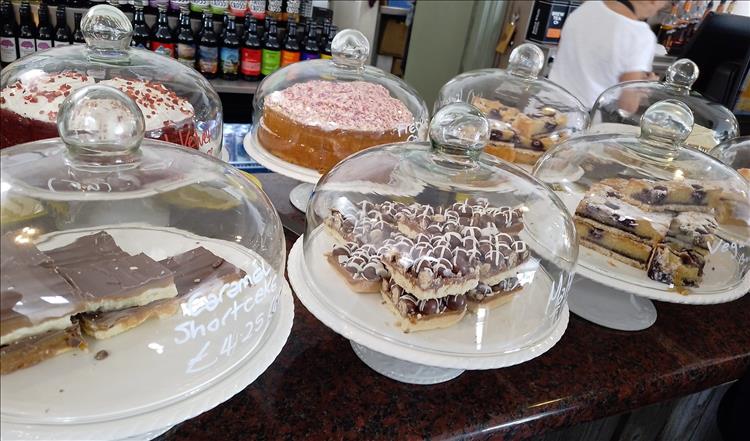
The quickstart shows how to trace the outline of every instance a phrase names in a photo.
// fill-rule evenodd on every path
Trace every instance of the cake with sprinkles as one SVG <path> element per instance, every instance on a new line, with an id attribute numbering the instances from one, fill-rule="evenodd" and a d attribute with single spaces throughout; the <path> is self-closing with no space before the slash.
<path id="1" fill-rule="evenodd" d="M 14 130 L 0 130 L 0 148 L 58 136 L 56 121 L 59 107 L 70 93 L 82 87 L 95 83 L 94 79 L 82 73 L 71 71 L 66 71 L 61 73 L 36 75 L 30 78 L 23 78 L 0 90 L 0 127 L 14 127 Z M 197 149 L 199 145 L 195 127 L 195 114 L 192 105 L 186 100 L 159 83 L 137 79 L 116 78 L 99 82 L 118 89 L 130 96 L 137 103 L 143 114 L 145 121 L 146 137 L 170 142 Z"/>
<path id="2" fill-rule="evenodd" d="M 341 160 L 354 153 L 372 146 L 396 142 L 406 141 L 414 124 L 414 116 L 402 102 L 392 96 L 384 86 L 362 81 L 343 82 L 315 80 L 294 85 L 266 96 L 263 103 L 263 112 L 258 129 L 258 139 L 262 146 L 276 156 L 290 163 L 325 173 Z"/>

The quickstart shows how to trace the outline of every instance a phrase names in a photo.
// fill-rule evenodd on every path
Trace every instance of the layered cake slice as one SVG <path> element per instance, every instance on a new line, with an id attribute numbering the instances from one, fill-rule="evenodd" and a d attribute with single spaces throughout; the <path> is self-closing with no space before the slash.
<path id="1" fill-rule="evenodd" d="M 222 258 L 215 255 L 202 246 L 158 262 L 174 273 L 174 283 L 178 293 L 177 297 L 157 300 L 142 306 L 136 306 L 119 310 L 84 314 L 81 319 L 81 325 L 85 333 L 98 339 L 106 339 L 132 329 L 153 318 L 161 319 L 174 315 L 178 310 L 180 304 L 194 293 L 207 294 L 212 292 L 218 295 L 219 291 L 223 285 L 239 280 L 245 275 L 244 271 L 236 267 Z"/>
<path id="2" fill-rule="evenodd" d="M 666 236 L 673 216 L 666 213 L 647 212 L 620 199 L 613 191 L 603 193 L 589 193 L 580 201 L 575 211 L 574 220 L 581 245 L 640 269 L 645 269 L 652 251 L 655 244 L 662 242 Z"/>
<path id="3" fill-rule="evenodd" d="M 676 250 L 668 244 L 660 244 L 655 247 L 648 263 L 647 270 L 648 277 L 656 281 L 674 286 L 678 288 L 699 286 L 702 280 L 705 258 L 699 252 L 689 249 Z"/>
<path id="4" fill-rule="evenodd" d="M 698 183 L 691 183 L 684 181 L 656 181 L 645 179 L 629 179 L 624 184 L 620 184 L 622 193 L 628 201 L 650 211 L 692 211 L 707 212 L 711 211 L 708 200 L 721 191 L 717 188 L 704 186 Z"/>
<path id="5" fill-rule="evenodd" d="M 10 233 L 2 236 L 2 253 L 0 267 L 0 373 L 6 374 L 22 368 L 28 367 L 59 354 L 75 349 L 85 349 L 86 345 L 80 334 L 80 329 L 73 317 L 84 310 L 84 304 L 79 293 L 56 271 L 50 258 L 42 253 L 24 236 Z"/>
<path id="6" fill-rule="evenodd" d="M 359 245 L 353 242 L 350 242 L 344 245 L 336 245 L 326 257 L 328 261 L 337 272 L 354 292 L 361 293 L 375 293 L 379 292 L 381 279 L 388 276 L 388 272 L 382 264 L 378 253 L 374 246 L 370 245 Z"/>
<path id="7" fill-rule="evenodd" d="M 362 81 L 330 81 L 314 80 L 296 84 L 268 95 L 263 99 L 263 108 L 257 134 L 260 144 L 274 155 L 290 163 L 309 168 L 314 168 L 323 173 L 351 154 L 372 146 L 407 140 L 414 125 L 414 117 L 404 103 L 393 97 L 387 89 L 381 85 Z"/>
<path id="8" fill-rule="evenodd" d="M 517 277 L 510 277 L 502 280 L 498 283 L 491 286 L 481 282 L 473 289 L 469 291 L 466 295 L 467 306 L 469 311 L 475 312 L 481 309 L 493 309 L 508 303 L 516 293 L 520 291 L 524 286 Z"/>
<path id="9" fill-rule="evenodd" d="M 393 314 L 400 319 L 397 324 L 401 330 L 406 333 L 451 327 L 462 320 L 467 310 L 466 301 L 464 294 L 450 295 L 441 298 L 419 299 L 400 286 L 391 279 L 384 278 L 381 283 L 380 292 L 384 303 Z"/>
<path id="10" fill-rule="evenodd" d="M 37 140 L 57 137 L 58 133 L 56 121 L 59 108 L 63 101 L 74 91 L 87 85 L 94 84 L 94 80 L 86 75 L 72 71 L 65 71 L 57 74 L 46 74 L 40 72 L 36 75 L 26 77 L 11 84 L 0 90 L 0 128 L 0 148 Z"/>
<path id="11" fill-rule="evenodd" d="M 174 282 L 174 273 L 167 268 L 144 254 L 130 255 L 118 247 L 111 236 L 104 231 L 95 234 L 81 237 L 70 244 L 59 248 L 47 251 L 47 255 L 52 258 L 61 275 L 81 293 L 87 311 L 113 311 L 135 306 L 142 306 L 157 300 L 176 297 L 177 293 Z"/>
<path id="12" fill-rule="evenodd" d="M 709 255 L 709 249 L 718 238 L 714 234 L 718 226 L 713 216 L 709 214 L 697 212 L 684 212 L 678 214 L 673 218 L 665 241 L 675 250 L 693 250 L 705 256 Z"/>

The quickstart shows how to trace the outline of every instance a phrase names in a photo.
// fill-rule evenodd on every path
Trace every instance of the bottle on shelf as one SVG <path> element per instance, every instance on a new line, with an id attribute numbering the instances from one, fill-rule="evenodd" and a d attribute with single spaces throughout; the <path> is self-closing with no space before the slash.
<path id="1" fill-rule="evenodd" d="M 238 18 L 244 17 L 248 9 L 248 2 L 245 0 L 229 0 L 229 13 Z"/>
<path id="2" fill-rule="evenodd" d="M 726 4 L 727 0 L 720 0 L 720 2 L 715 12 L 718 14 L 721 14 L 725 12 Z"/>
<path id="3" fill-rule="evenodd" d="M 220 32 L 218 34 L 218 39 L 221 43 L 224 37 L 224 34 L 228 26 L 228 15 L 226 14 L 221 14 L 222 19 L 222 23 Z M 216 15 L 218 14 L 213 14 Z"/>
<path id="4" fill-rule="evenodd" d="M 133 1 L 131 0 L 117 0 L 118 8 L 123 12 L 131 16 L 134 14 L 134 8 Z"/>
<path id="5" fill-rule="evenodd" d="M 36 26 L 32 18 L 31 7 L 28 0 L 23 0 L 19 8 L 20 24 L 18 34 L 18 46 L 19 58 L 36 52 L 36 47 L 35 43 L 37 35 L 36 32 L 37 31 Z"/>
<path id="6" fill-rule="evenodd" d="M 99 5 L 106 4 L 106 1 L 104 0 L 88 0 L 87 5 L 90 8 Z"/>
<path id="7" fill-rule="evenodd" d="M 249 0 L 250 5 L 249 7 L 251 14 L 258 22 L 262 22 L 266 16 L 266 0 Z"/>
<path id="8" fill-rule="evenodd" d="M 51 48 L 53 44 L 52 42 L 53 38 L 53 30 L 50 22 L 48 5 L 44 2 L 40 2 L 38 12 L 39 24 L 37 32 L 37 36 L 36 45 L 37 51 L 43 51 Z"/>
<path id="9" fill-rule="evenodd" d="M 290 20 L 288 23 L 288 28 L 286 38 L 285 38 L 281 54 L 281 67 L 284 67 L 290 64 L 300 61 L 301 54 L 300 47 L 297 37 L 297 23 Z"/>
<path id="10" fill-rule="evenodd" d="M 257 30 L 257 20 L 248 12 L 245 17 L 245 29 L 244 38 L 241 50 L 241 61 L 240 72 L 243 79 L 247 81 L 258 81 L 261 75 L 262 55 L 262 48 L 259 36 Z"/>
<path id="11" fill-rule="evenodd" d="M 689 30 L 690 18 L 693 4 L 691 0 L 686 0 L 683 4 L 683 6 L 679 13 L 676 26 L 675 37 L 672 47 L 675 48 L 682 47 L 685 43 Z"/>
<path id="12" fill-rule="evenodd" d="M 211 13 L 215 16 L 225 16 L 228 9 L 228 0 L 209 0 L 210 9 Z"/>
<path id="13" fill-rule="evenodd" d="M 56 47 L 66 46 L 72 44 L 72 36 L 71 31 L 67 24 L 66 17 L 66 9 L 64 5 L 58 5 L 56 12 L 56 26 L 54 32 L 53 46 Z"/>
<path id="14" fill-rule="evenodd" d="M 292 23 L 290 22 L 299 23 L 300 9 L 300 0 L 287 0 L 286 5 L 286 18 L 287 22 Z"/>
<path id="15" fill-rule="evenodd" d="M 168 12 L 168 16 L 179 17 L 182 13 L 183 8 L 189 8 L 189 4 L 190 4 L 189 0 L 169 0 Z"/>
<path id="16" fill-rule="evenodd" d="M 710 0 L 706 6 L 705 10 L 703 12 L 702 16 L 702 20 L 705 20 L 709 13 L 713 12 L 714 0 Z"/>
<path id="17" fill-rule="evenodd" d="M 183 5 L 180 15 L 176 49 L 178 61 L 187 66 L 194 68 L 196 67 L 196 39 L 191 27 L 190 17 L 190 13 L 187 5 Z"/>
<path id="18" fill-rule="evenodd" d="M 312 22 L 313 16 L 313 0 L 300 0 L 300 20 L 305 23 Z"/>
<path id="19" fill-rule="evenodd" d="M 19 56 L 18 51 L 18 30 L 12 5 L 9 0 L 4 0 L 0 5 L 0 17 L 2 21 L 0 25 L 0 64 L 4 67 L 16 60 Z"/>
<path id="20" fill-rule="evenodd" d="M 301 56 L 301 60 L 320 59 L 320 50 L 318 45 L 318 41 L 316 33 L 316 26 L 312 23 L 308 22 L 306 25 L 307 28 L 306 33 L 306 37 L 303 46 Z"/>
<path id="21" fill-rule="evenodd" d="M 221 77 L 226 80 L 237 80 L 239 74 L 240 52 L 239 48 L 240 44 L 239 37 L 236 29 L 235 16 L 229 16 L 220 51 Z"/>
<path id="22" fill-rule="evenodd" d="M 80 27 L 83 13 L 74 13 L 74 19 L 75 27 L 73 33 L 73 45 L 85 45 L 85 41 L 84 36 Z"/>
<path id="23" fill-rule="evenodd" d="M 272 17 L 269 21 L 269 27 L 266 33 L 262 53 L 261 75 L 265 76 L 269 75 L 279 69 L 281 60 L 281 46 L 278 37 L 278 30 L 276 22 Z"/>
<path id="24" fill-rule="evenodd" d="M 174 59 L 176 52 L 176 44 L 175 37 L 168 24 L 167 12 L 167 8 L 166 4 L 157 4 L 157 21 L 153 29 L 153 33 L 151 37 L 150 49 L 155 52 L 169 57 Z"/>
<path id="25" fill-rule="evenodd" d="M 213 15 L 209 12 L 204 12 L 203 17 L 203 26 L 199 37 L 198 46 L 198 68 L 199 72 L 209 79 L 215 78 L 218 73 L 218 50 L 219 42 L 217 36 L 213 28 Z"/>
<path id="26" fill-rule="evenodd" d="M 675 35 L 678 17 L 678 3 L 673 3 L 671 11 L 667 18 L 661 24 L 658 34 L 658 42 L 663 45 L 668 52 L 670 50 L 675 40 Z"/>
<path id="27" fill-rule="evenodd" d="M 197 13 L 202 14 L 208 11 L 210 8 L 209 0 L 190 0 L 190 10 Z"/>
<path id="28" fill-rule="evenodd" d="M 277 24 L 277 26 L 282 23 L 282 0 L 268 0 L 267 9 L 266 15 L 275 20 Z"/>
<path id="29" fill-rule="evenodd" d="M 135 0 L 134 9 L 135 10 L 133 20 L 133 35 L 131 41 L 131 46 L 146 49 L 150 49 L 150 44 L 151 32 L 145 20 L 144 9 L 144 3 L 140 0 Z"/>
<path id="30" fill-rule="evenodd" d="M 736 0 L 730 0 L 729 4 L 726 11 L 727 14 L 733 14 L 734 12 L 735 7 L 736 3 Z"/>
<path id="31" fill-rule="evenodd" d="M 327 38 L 326 43 L 324 47 L 321 51 L 321 59 L 332 59 L 332 52 L 331 48 L 332 46 L 332 42 L 337 32 L 337 28 L 335 25 L 331 25 L 329 31 Z"/>
<path id="32" fill-rule="evenodd" d="M 321 50 L 325 47 L 330 31 L 330 28 L 332 23 L 330 18 L 326 17 L 323 23 L 322 30 L 320 33 L 318 41 L 318 45 Z"/>

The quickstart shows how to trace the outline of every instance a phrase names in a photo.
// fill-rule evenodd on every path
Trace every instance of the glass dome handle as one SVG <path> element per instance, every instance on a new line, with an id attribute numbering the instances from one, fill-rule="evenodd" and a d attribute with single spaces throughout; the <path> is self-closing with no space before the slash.
<path id="1" fill-rule="evenodd" d="M 89 9 L 81 21 L 81 30 L 84 36 L 88 50 L 93 58 L 106 60 L 126 56 L 129 48 L 133 32 L 133 26 L 125 14 L 117 8 L 109 5 L 98 5 Z"/>
<path id="2" fill-rule="evenodd" d="M 699 69 L 695 62 L 688 59 L 679 59 L 670 65 L 666 71 L 665 82 L 666 84 L 680 88 L 690 89 L 699 76 Z"/>
<path id="3" fill-rule="evenodd" d="M 469 156 L 473 157 L 479 154 L 489 141 L 490 131 L 489 122 L 479 109 L 467 103 L 451 103 L 438 110 L 430 122 L 429 133 L 430 139 L 434 149 L 450 154 L 462 156 Z"/>
<path id="4" fill-rule="evenodd" d="M 542 50 L 537 46 L 531 43 L 524 43 L 513 50 L 510 56 L 507 71 L 512 74 L 521 77 L 529 79 L 534 79 L 538 77 L 545 64 L 545 56 Z"/>
<path id="5" fill-rule="evenodd" d="M 675 147 L 685 142 L 692 130 L 694 122 L 693 113 L 685 104 L 677 100 L 664 100 L 651 105 L 645 112 L 641 118 L 640 126 L 641 128 L 641 138 L 668 144 Z"/>
<path id="6" fill-rule="evenodd" d="M 77 90 L 65 99 L 60 108 L 57 119 L 58 130 L 63 141 L 68 148 L 68 157 L 76 163 L 81 164 L 116 166 L 135 162 L 145 131 L 145 120 L 137 104 L 124 93 L 110 86 L 98 85 L 90 85 Z"/>
<path id="7" fill-rule="evenodd" d="M 338 66 L 349 69 L 363 69 L 369 59 L 370 49 L 370 45 L 368 39 L 360 31 L 352 29 L 344 29 L 336 34 L 331 44 L 331 50 L 333 62 Z"/>

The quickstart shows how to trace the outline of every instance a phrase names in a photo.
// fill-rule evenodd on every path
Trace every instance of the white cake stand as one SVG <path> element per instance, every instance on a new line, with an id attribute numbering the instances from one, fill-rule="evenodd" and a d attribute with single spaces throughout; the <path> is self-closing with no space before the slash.
<path id="1" fill-rule="evenodd" d="M 557 343 L 567 327 L 569 316 L 567 305 L 562 305 L 558 321 L 531 346 L 518 350 L 498 351 L 492 348 L 483 334 L 500 339 L 508 335 L 521 335 L 536 325 L 523 314 L 518 314 L 512 309 L 491 311 L 501 314 L 486 322 L 486 327 L 466 319 L 450 328 L 405 334 L 393 324 L 395 317 L 381 304 L 382 300 L 379 294 L 358 294 L 352 291 L 336 273 L 325 268 L 309 268 L 303 256 L 303 235 L 294 244 L 288 259 L 288 276 L 297 296 L 309 311 L 328 327 L 350 340 L 356 355 L 366 364 L 378 373 L 401 382 L 413 384 L 435 384 L 455 378 L 465 370 L 493 369 L 515 365 L 538 357 Z M 539 299 L 534 292 L 525 292 L 517 306 L 519 311 L 533 309 Z M 317 253 L 325 244 L 314 238 L 309 252 Z M 328 265 L 324 258 L 313 265 Z M 345 308 L 350 314 L 343 314 L 338 308 Z M 318 229 L 311 234 L 322 233 Z M 547 295 L 545 288 L 542 297 Z"/>
<path id="2" fill-rule="evenodd" d="M 318 171 L 292 164 L 281 159 L 270 153 L 259 143 L 254 131 L 250 131 L 246 135 L 243 141 L 243 145 L 247 154 L 264 167 L 272 171 L 282 175 L 302 182 L 293 189 L 290 193 L 290 201 L 294 207 L 303 212 L 306 212 L 307 205 L 312 195 L 315 185 L 322 176 Z"/>
<path id="3" fill-rule="evenodd" d="M 184 372 L 183 358 L 174 356 L 186 345 L 192 350 L 192 341 L 177 347 L 167 344 L 173 337 L 175 324 L 185 319 L 182 314 L 159 320 L 151 320 L 127 332 L 107 340 L 89 341 L 89 353 L 71 351 L 27 369 L 2 376 L 2 413 L 0 417 L 0 429 L 3 439 L 40 440 L 96 439 L 101 440 L 147 440 L 157 437 L 175 425 L 211 409 L 243 390 L 263 373 L 277 357 L 289 337 L 294 317 L 294 304 L 290 288 L 282 277 L 281 294 L 267 309 L 268 326 L 249 356 L 239 356 L 226 374 L 183 398 L 179 389 L 169 389 L 164 396 L 159 391 L 173 382 L 190 386 L 192 378 Z M 119 226 L 111 228 L 104 227 L 127 252 L 143 251 L 153 258 L 159 259 L 200 245 L 236 264 L 248 271 L 252 270 L 247 255 L 236 252 L 237 245 L 216 239 L 201 238 L 181 230 L 140 227 L 134 229 Z M 162 400 L 144 406 L 142 412 L 130 412 L 117 419 L 105 417 L 118 408 L 118 400 L 110 400 L 94 410 L 104 417 L 82 417 L 77 421 L 68 421 L 63 414 L 77 413 L 76 409 L 91 405 L 81 398 L 93 387 L 99 395 L 106 391 L 123 400 L 131 400 L 144 394 L 159 395 Z M 153 363 L 156 357 L 164 365 L 149 378 L 133 381 L 132 371 L 139 364 Z M 40 249 L 58 246 L 60 241 L 69 242 L 79 233 L 69 230 L 58 235 L 48 243 L 40 245 Z M 30 423 L 23 415 L 40 413 L 39 408 L 49 410 L 50 420 L 40 424 Z M 211 346 L 205 360 L 220 355 L 230 357 L 232 345 L 226 348 Z M 68 377 L 65 385 L 54 381 L 60 373 L 73 371 L 82 374 Z M 106 349 L 110 355 L 105 361 L 96 362 L 93 355 L 100 349 Z M 210 335 L 195 341 L 199 353 Z M 243 324 L 238 338 L 247 337 L 247 326 Z M 79 400 L 70 400 L 69 393 L 78 396 Z M 232 314 L 223 314 L 229 323 Z M 61 411 L 59 419 L 51 417 Z M 218 354 L 218 349 L 230 351 Z M 218 317 L 222 317 L 222 310 L 218 310 Z M 218 308 L 230 307 L 222 304 Z"/>
<path id="4" fill-rule="evenodd" d="M 636 331 L 648 328 L 655 322 L 657 315 L 656 309 L 651 300 L 682 304 L 701 305 L 725 303 L 738 299 L 750 291 L 750 273 L 730 289 L 714 288 L 732 277 L 739 271 L 739 266 L 731 252 L 727 251 L 710 254 L 706 260 L 704 280 L 700 288 L 688 288 L 686 292 L 680 293 L 664 284 L 648 278 L 645 271 L 634 268 L 584 247 L 580 247 L 578 263 L 576 271 L 578 275 L 575 279 L 568 299 L 571 311 L 585 319 L 608 328 L 626 331 Z"/>

